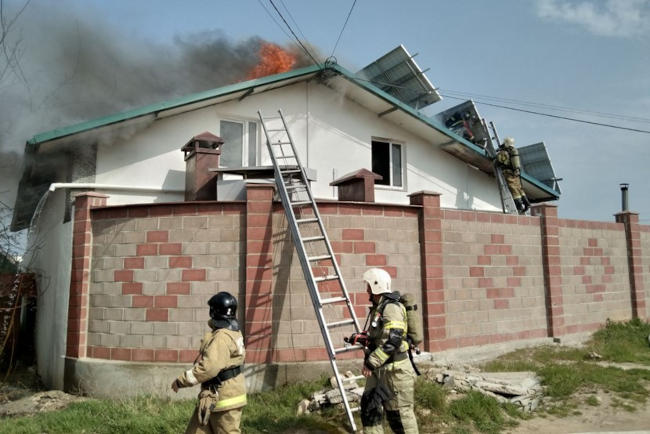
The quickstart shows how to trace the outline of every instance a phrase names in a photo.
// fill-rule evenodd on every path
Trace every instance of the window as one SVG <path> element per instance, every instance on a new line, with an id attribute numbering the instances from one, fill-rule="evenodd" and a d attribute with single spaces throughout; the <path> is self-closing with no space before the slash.
<path id="1" fill-rule="evenodd" d="M 220 161 L 220 167 L 232 167 L 255 166 L 257 163 L 257 125 L 255 122 L 241 121 L 230 121 L 222 120 L 220 123 L 220 135 L 224 140 Z"/>
<path id="2" fill-rule="evenodd" d="M 372 171 L 382 176 L 383 180 L 376 180 L 375 183 L 381 185 L 386 185 L 396 187 L 403 187 L 402 150 L 402 145 L 386 141 L 372 140 Z"/>

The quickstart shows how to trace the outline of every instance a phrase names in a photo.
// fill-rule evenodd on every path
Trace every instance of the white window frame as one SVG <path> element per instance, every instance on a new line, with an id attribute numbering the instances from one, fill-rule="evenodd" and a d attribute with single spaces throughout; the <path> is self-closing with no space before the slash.
<path id="1" fill-rule="evenodd" d="M 372 142 L 379 142 L 388 143 L 389 147 L 389 168 L 390 184 L 381 184 L 375 183 L 375 188 L 387 190 L 402 191 L 406 191 L 406 147 L 404 142 L 402 141 L 380 137 L 371 137 L 371 168 L 372 166 Z M 393 145 L 396 145 L 400 147 L 401 159 L 401 170 L 402 186 L 397 186 L 393 185 Z"/>
<path id="2" fill-rule="evenodd" d="M 221 137 L 221 121 L 229 122 L 243 125 L 242 132 L 243 132 L 242 141 L 241 167 L 254 167 L 260 164 L 260 127 L 259 122 L 253 120 L 229 118 L 219 118 L 219 134 Z M 255 151 L 255 166 L 249 166 L 248 158 L 249 144 L 249 124 L 256 124 Z M 225 143 L 225 147 L 229 144 Z"/>

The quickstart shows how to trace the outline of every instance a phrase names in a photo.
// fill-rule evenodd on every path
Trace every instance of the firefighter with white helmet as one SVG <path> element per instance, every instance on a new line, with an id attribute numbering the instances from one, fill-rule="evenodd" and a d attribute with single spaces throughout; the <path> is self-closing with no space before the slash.
<path id="1" fill-rule="evenodd" d="M 497 163 L 502 169 L 505 178 L 514 200 L 517 209 L 520 213 L 524 213 L 530 208 L 530 204 L 522 187 L 520 178 L 521 164 L 519 154 L 517 149 L 514 145 L 516 141 L 511 137 L 506 137 L 503 142 L 499 147 L 496 157 Z"/>
<path id="2" fill-rule="evenodd" d="M 367 343 L 362 373 L 367 379 L 361 402 L 361 420 L 366 434 L 383 433 L 382 422 L 384 410 L 391 429 L 396 433 L 419 433 L 414 411 L 414 384 L 416 375 L 408 355 L 409 345 L 407 338 L 407 314 L 405 306 L 400 302 L 400 292 L 391 291 L 391 277 L 384 269 L 372 268 L 364 272 L 363 279 L 372 305 L 366 325 L 370 324 L 367 333 Z"/>
<path id="3" fill-rule="evenodd" d="M 208 323 L 212 331 L 206 333 L 202 339 L 199 354 L 192 367 L 172 382 L 172 388 L 176 393 L 179 388 L 193 386 L 200 383 L 199 401 L 186 429 L 186 434 L 195 433 L 241 433 L 240 426 L 242 411 L 247 402 L 244 376 L 242 371 L 245 355 L 243 337 L 236 317 L 237 301 L 230 293 L 223 291 L 212 296 L 208 302 L 210 309 L 210 319 Z"/>

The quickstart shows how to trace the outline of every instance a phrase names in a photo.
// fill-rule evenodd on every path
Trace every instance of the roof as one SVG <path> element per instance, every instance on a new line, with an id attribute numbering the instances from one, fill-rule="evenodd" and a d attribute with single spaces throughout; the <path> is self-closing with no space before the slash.
<path id="1" fill-rule="evenodd" d="M 427 116 L 374 85 L 337 64 L 314 65 L 278 74 L 238 83 L 157 103 L 38 134 L 27 141 L 26 152 L 31 154 L 44 144 L 53 144 L 75 135 L 79 135 L 123 123 L 169 116 L 234 99 L 242 99 L 250 95 L 285 86 L 319 76 L 325 79 L 335 80 L 340 78 L 356 85 L 346 89 L 348 93 L 370 105 L 381 116 L 397 123 L 410 122 L 409 128 L 413 128 L 422 136 L 436 135 L 442 149 L 469 163 L 487 173 L 493 173 L 492 164 L 485 150 L 451 131 L 442 125 L 438 121 Z M 559 198 L 559 193 L 530 175 L 522 173 L 525 189 L 532 201 L 555 200 Z M 22 211 L 15 210 L 11 229 L 18 230 L 24 227 L 25 222 L 29 220 L 35 204 L 21 204 Z M 24 171 L 20 184 L 19 195 L 23 189 L 30 189 L 38 202 L 38 189 L 43 190 L 48 187 L 36 185 Z"/>

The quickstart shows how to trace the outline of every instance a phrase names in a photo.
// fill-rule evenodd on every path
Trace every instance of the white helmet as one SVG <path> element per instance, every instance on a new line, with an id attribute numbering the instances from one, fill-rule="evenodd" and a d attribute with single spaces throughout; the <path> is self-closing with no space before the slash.
<path id="1" fill-rule="evenodd" d="M 514 138 L 510 137 L 506 137 L 504 140 L 504 145 L 507 146 L 514 146 L 515 142 Z"/>
<path id="2" fill-rule="evenodd" d="M 382 269 L 378 268 L 372 268 L 363 273 L 363 280 L 370 286 L 372 294 L 377 295 L 383 294 L 391 292 L 391 278 L 388 272 Z"/>

